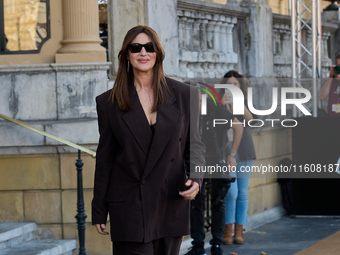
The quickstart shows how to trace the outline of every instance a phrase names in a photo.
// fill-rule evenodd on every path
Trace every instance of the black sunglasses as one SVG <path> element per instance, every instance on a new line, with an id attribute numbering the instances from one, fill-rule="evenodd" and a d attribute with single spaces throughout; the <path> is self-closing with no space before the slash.
<path id="1" fill-rule="evenodd" d="M 146 44 L 142 44 L 136 43 L 128 44 L 128 49 L 129 49 L 131 53 L 137 53 L 141 52 L 142 48 L 144 47 L 146 51 L 147 52 L 151 53 L 155 52 L 153 45 L 153 43 L 151 42 Z"/>

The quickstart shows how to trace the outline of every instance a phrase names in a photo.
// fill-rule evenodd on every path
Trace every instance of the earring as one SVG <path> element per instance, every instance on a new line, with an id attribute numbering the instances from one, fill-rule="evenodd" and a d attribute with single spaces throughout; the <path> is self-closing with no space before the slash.
<path id="1" fill-rule="evenodd" d="M 127 60 L 127 72 L 129 72 L 129 67 L 130 63 L 129 65 L 129 60 Z"/>

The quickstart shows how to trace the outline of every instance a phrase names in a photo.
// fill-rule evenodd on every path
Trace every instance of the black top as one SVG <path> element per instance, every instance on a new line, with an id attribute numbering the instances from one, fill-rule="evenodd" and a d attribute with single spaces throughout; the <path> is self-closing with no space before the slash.
<path id="1" fill-rule="evenodd" d="M 152 133 L 152 138 L 154 135 L 155 131 L 155 127 L 156 123 L 155 123 L 151 125 L 150 124 L 150 128 Z"/>
<path id="2" fill-rule="evenodd" d="M 246 127 L 244 128 L 242 137 L 238 150 L 240 160 L 252 160 L 256 159 L 256 154 L 250 128 L 247 123 L 246 121 Z M 245 121 L 244 120 L 244 116 L 242 115 L 235 115 L 236 118 L 241 122 Z M 245 104 L 248 110 L 249 110 L 247 101 L 245 101 Z M 256 118 L 255 114 L 254 116 L 253 114 L 253 118 Z M 254 125 L 255 122 L 251 123 Z"/>

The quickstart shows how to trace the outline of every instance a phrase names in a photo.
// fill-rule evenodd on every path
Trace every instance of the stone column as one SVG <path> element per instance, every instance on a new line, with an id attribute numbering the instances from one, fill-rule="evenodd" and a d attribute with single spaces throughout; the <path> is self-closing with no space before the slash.
<path id="1" fill-rule="evenodd" d="M 216 52 L 220 52 L 221 50 L 221 42 L 220 38 L 221 38 L 220 28 L 222 24 L 222 22 L 217 20 L 215 24 L 214 31 L 214 48 Z M 217 17 L 216 17 L 217 19 L 219 18 Z"/>
<path id="2" fill-rule="evenodd" d="M 165 73 L 169 76 L 178 77 L 179 73 L 179 56 L 178 33 L 177 4 L 177 0 L 108 0 L 108 6 L 109 50 L 109 59 L 113 64 L 111 71 L 110 78 L 114 80 L 117 70 L 118 72 L 118 61 L 117 57 L 122 45 L 123 40 L 128 30 L 137 25 L 145 25 L 149 26 L 155 30 L 159 37 L 165 52 L 165 57 L 163 64 Z"/>
<path id="3" fill-rule="evenodd" d="M 289 26 L 285 26 L 285 29 L 282 36 L 283 36 L 282 45 L 283 52 L 282 54 L 284 61 L 285 66 L 284 67 L 284 72 L 285 76 L 283 77 L 292 77 L 292 65 L 291 67 L 292 61 L 291 40 L 291 31 Z"/>
<path id="4" fill-rule="evenodd" d="M 234 25 L 235 24 L 229 23 L 227 26 L 226 34 L 227 36 L 227 51 L 228 53 L 232 53 L 234 52 L 233 49 L 233 36 L 232 32 Z"/>
<path id="5" fill-rule="evenodd" d="M 321 49 L 321 54 L 322 58 L 321 61 L 322 71 L 322 78 L 329 77 L 329 71 L 331 64 L 332 66 L 332 61 L 328 53 L 328 40 L 330 39 L 331 33 L 329 32 L 325 32 L 322 34 Z"/>
<path id="6" fill-rule="evenodd" d="M 266 4 L 267 0 L 246 0 L 248 7 L 250 10 L 250 16 L 247 22 L 248 33 L 249 33 L 251 39 L 250 46 L 248 53 L 247 63 L 248 65 L 248 75 L 251 77 L 273 77 L 273 70 L 272 27 L 272 11 L 270 7 Z"/>
<path id="7" fill-rule="evenodd" d="M 193 29 L 193 37 L 192 35 L 193 43 L 193 47 L 194 51 L 198 51 L 197 52 L 201 50 L 200 45 L 200 21 L 202 20 L 198 19 L 196 19 L 194 20 Z"/>
<path id="8" fill-rule="evenodd" d="M 227 47 L 228 43 L 227 28 L 228 24 L 227 22 L 223 22 L 221 26 L 221 37 L 222 53 L 223 51 L 226 55 L 228 52 L 228 45 Z"/>
<path id="9" fill-rule="evenodd" d="M 210 50 L 214 48 L 214 27 L 216 23 L 216 21 L 213 21 L 209 20 L 207 26 L 207 45 L 209 50 L 210 48 Z"/>
<path id="10" fill-rule="evenodd" d="M 186 39 L 185 41 L 186 45 L 186 49 L 190 51 L 193 51 L 193 31 L 194 19 L 190 18 L 187 19 L 186 28 Z"/>
<path id="11" fill-rule="evenodd" d="M 207 62 L 203 62 L 202 64 L 203 74 L 203 78 L 209 78 L 209 69 L 208 67 L 209 63 Z"/>
<path id="12" fill-rule="evenodd" d="M 273 52 L 274 56 L 281 55 L 280 49 L 281 47 L 280 35 L 279 30 L 278 24 L 274 24 L 273 27 Z"/>
<path id="13" fill-rule="evenodd" d="M 288 60 L 290 61 L 285 63 L 287 64 L 291 64 L 292 62 L 292 58 L 291 41 L 291 33 L 290 26 L 286 25 L 282 31 L 282 42 L 281 40 L 282 45 L 281 47 L 282 51 L 281 55 L 283 55 L 285 59 L 285 60 L 289 61 Z"/>
<path id="14" fill-rule="evenodd" d="M 321 48 L 322 50 L 322 57 L 323 59 L 327 59 L 327 60 L 329 59 L 328 52 L 328 42 L 327 44 L 329 37 L 330 39 L 330 32 L 325 32 L 323 33 L 322 34 Z"/>
<path id="15" fill-rule="evenodd" d="M 208 20 L 204 19 L 205 20 L 201 20 L 201 28 L 200 26 L 201 31 L 201 33 L 200 31 L 202 37 L 201 38 L 201 49 L 202 51 L 206 51 L 208 49 L 207 44 L 207 28 Z"/>
<path id="16" fill-rule="evenodd" d="M 185 44 L 185 30 L 187 18 L 182 16 L 180 17 L 179 18 L 179 48 L 182 49 L 186 49 Z M 182 12 L 181 10 L 180 12 Z"/>
<path id="17" fill-rule="evenodd" d="M 188 69 L 187 64 L 188 66 L 188 62 L 186 61 L 180 61 L 179 63 L 180 77 L 185 78 L 187 77 Z"/>
<path id="18" fill-rule="evenodd" d="M 179 73 L 179 62 L 178 31 L 177 4 L 177 0 L 144 0 L 145 7 L 147 7 L 145 14 L 147 21 L 146 25 L 150 26 L 156 31 L 159 36 L 165 51 L 165 58 L 163 62 L 164 68 L 165 73 L 169 76 L 177 77 Z M 129 0 L 129 2 L 135 2 L 130 0 Z M 125 17 L 130 19 L 132 17 Z M 118 2 L 122 2 L 121 0 Z"/>
<path id="19" fill-rule="evenodd" d="M 58 51 L 56 55 L 56 62 L 59 63 L 84 62 L 106 62 L 106 49 L 100 45 L 101 41 L 99 37 L 99 27 L 98 0 L 63 0 L 63 40 L 61 41 L 62 47 Z"/>

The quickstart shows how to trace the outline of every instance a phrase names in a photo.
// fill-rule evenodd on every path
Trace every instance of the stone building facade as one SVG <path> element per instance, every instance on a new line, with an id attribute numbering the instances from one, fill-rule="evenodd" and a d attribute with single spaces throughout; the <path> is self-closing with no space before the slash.
<path id="1" fill-rule="evenodd" d="M 0 113 L 25 122 L 37 128 L 96 151 L 98 137 L 94 97 L 110 88 L 118 67 L 117 55 L 127 29 L 139 24 L 148 25 L 155 29 L 162 41 L 166 55 L 164 68 L 167 75 L 183 81 L 217 81 L 229 70 L 236 69 L 251 79 L 250 83 L 254 90 L 254 105 L 259 109 L 268 109 L 271 99 L 268 91 L 273 87 L 282 86 L 279 78 L 291 78 L 290 24 L 288 1 L 256 0 L 221 0 L 207 1 L 185 0 L 107 0 L 109 48 L 108 53 L 111 62 L 107 62 L 106 51 L 100 44 L 98 29 L 98 4 L 96 0 L 49 0 L 50 37 L 42 46 L 39 53 L 8 54 L 0 51 Z M 37 234 L 42 237 L 65 238 L 77 238 L 76 219 L 76 171 L 75 166 L 76 150 L 0 119 L 0 221 L 36 221 L 39 227 Z M 288 128 L 265 126 L 252 129 L 257 156 L 255 165 L 267 164 L 276 165 L 283 157 L 291 157 L 292 151 L 291 144 L 292 130 Z M 280 187 L 276 178 L 271 177 L 265 178 L 251 178 L 249 188 L 249 198 L 248 217 L 258 215 L 281 205 Z M 110 238 L 98 235 L 90 223 L 91 217 L 90 203 L 92 198 L 94 159 L 84 154 L 84 183 L 85 207 L 87 216 L 86 245 L 88 254 L 109 254 L 111 249 Z M 339 20 L 324 17 L 322 40 L 323 76 L 327 77 L 334 53 L 340 50 Z"/>

